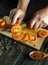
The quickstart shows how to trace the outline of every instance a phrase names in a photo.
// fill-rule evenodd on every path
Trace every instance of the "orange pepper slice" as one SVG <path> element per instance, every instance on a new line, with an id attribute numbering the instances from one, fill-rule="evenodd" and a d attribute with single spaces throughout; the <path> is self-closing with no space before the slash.
<path id="1" fill-rule="evenodd" d="M 22 26 L 21 28 L 20 24 L 17 23 L 11 27 L 11 31 L 12 33 L 17 32 L 22 30 Z"/>
<path id="2" fill-rule="evenodd" d="M 22 39 L 24 42 L 29 40 L 28 34 L 25 33 Z"/>
<path id="3" fill-rule="evenodd" d="M 22 41 L 22 39 L 24 36 L 24 34 L 22 33 L 13 33 L 12 36 L 14 40 L 18 40 Z"/>
<path id="4" fill-rule="evenodd" d="M 34 35 L 29 34 L 28 37 L 29 35 L 29 41 L 31 42 L 32 41 L 36 41 L 37 40 L 37 36 L 35 35 Z"/>
<path id="5" fill-rule="evenodd" d="M 40 38 L 41 37 L 45 37 L 48 36 L 48 31 L 46 30 L 41 30 L 39 33 Z"/>

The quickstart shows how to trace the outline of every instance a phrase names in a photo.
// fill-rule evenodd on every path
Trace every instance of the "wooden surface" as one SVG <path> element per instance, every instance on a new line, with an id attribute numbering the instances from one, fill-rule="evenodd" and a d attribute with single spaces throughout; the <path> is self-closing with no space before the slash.
<path id="1" fill-rule="evenodd" d="M 30 42 L 23 42 L 23 44 L 25 44 L 34 48 L 40 50 L 41 47 L 43 43 L 44 39 L 45 38 L 38 38 L 36 42 L 28 43 Z M 12 38 L 12 33 L 7 31 L 0 30 L 0 33 L 11 38 Z"/>

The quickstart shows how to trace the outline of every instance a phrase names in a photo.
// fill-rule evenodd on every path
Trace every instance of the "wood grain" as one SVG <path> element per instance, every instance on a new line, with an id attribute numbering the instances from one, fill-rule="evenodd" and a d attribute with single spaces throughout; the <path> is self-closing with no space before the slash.
<path id="1" fill-rule="evenodd" d="M 23 44 L 25 44 L 38 50 L 40 50 L 41 47 L 45 38 L 38 38 L 36 42 L 30 42 L 32 43 L 27 42 L 23 42 Z M 12 33 L 7 31 L 0 30 L 0 34 L 2 34 L 8 37 L 12 38 Z"/>

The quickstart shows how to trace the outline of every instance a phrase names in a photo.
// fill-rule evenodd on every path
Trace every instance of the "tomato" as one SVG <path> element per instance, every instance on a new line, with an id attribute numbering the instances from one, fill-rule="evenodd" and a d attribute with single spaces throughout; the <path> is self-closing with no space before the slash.
<path id="1" fill-rule="evenodd" d="M 32 35 L 31 40 L 32 41 L 36 41 L 37 37 L 34 35 Z"/>
<path id="2" fill-rule="evenodd" d="M 18 40 L 22 41 L 22 39 L 24 36 L 24 34 L 22 33 L 13 33 L 12 36 L 14 40 Z"/>
<path id="3" fill-rule="evenodd" d="M 42 37 L 46 37 L 48 35 L 48 31 L 46 30 L 42 30 L 39 32 L 39 36 Z"/>
<path id="4" fill-rule="evenodd" d="M 29 40 L 28 34 L 24 33 L 24 35 L 22 39 L 24 42 L 26 41 L 30 41 Z"/>
<path id="5" fill-rule="evenodd" d="M 17 32 L 22 30 L 21 26 L 19 26 L 21 25 L 17 23 L 11 27 L 11 31 L 12 33 Z"/>
<path id="6" fill-rule="evenodd" d="M 29 39 L 30 43 L 32 41 L 36 41 L 37 40 L 37 36 L 36 35 L 28 34 Z"/>
<path id="7" fill-rule="evenodd" d="M 22 41 L 23 42 L 28 41 L 29 42 L 36 41 L 37 40 L 37 36 L 36 35 L 35 30 L 28 28 L 23 28 L 19 25 L 21 24 L 16 23 L 13 27 L 12 25 L 11 31 L 13 35 L 13 39 Z"/>
<path id="8" fill-rule="evenodd" d="M 0 28 L 5 28 L 7 24 L 5 19 L 1 18 L 0 19 Z"/>
<path id="9" fill-rule="evenodd" d="M 12 34 L 12 36 L 14 40 L 18 40 L 23 42 L 27 41 L 30 42 L 38 40 L 36 39 L 38 38 L 34 35 L 24 33 L 16 32 Z"/>

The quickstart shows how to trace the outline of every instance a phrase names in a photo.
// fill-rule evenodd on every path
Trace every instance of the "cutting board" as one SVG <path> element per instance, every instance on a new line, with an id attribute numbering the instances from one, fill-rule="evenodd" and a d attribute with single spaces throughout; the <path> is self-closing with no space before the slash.
<path id="1" fill-rule="evenodd" d="M 36 42 L 28 43 L 30 42 L 22 42 L 22 43 L 34 48 L 38 50 L 40 50 L 41 46 L 42 46 L 43 42 L 45 39 L 46 38 L 41 38 L 39 37 Z M 0 34 L 2 34 L 8 37 L 12 38 L 12 33 L 7 30 L 5 30 L 1 29 L 0 32 Z"/>
<path id="2" fill-rule="evenodd" d="M 22 43 L 34 48 L 38 50 L 40 50 L 41 46 L 42 46 L 43 42 L 45 39 L 46 38 L 41 38 L 39 37 L 36 42 L 28 43 L 30 42 L 22 42 Z M 0 34 L 2 34 L 8 37 L 12 38 L 12 33 L 7 30 L 2 31 L 4 30 L 2 29 L 0 29 Z M 8 22 L 11 20 L 7 20 L 10 18 L 4 17 Z M 24 24 L 21 26 L 26 26 L 26 24 Z M 38 31 L 37 29 L 36 32 Z"/>

